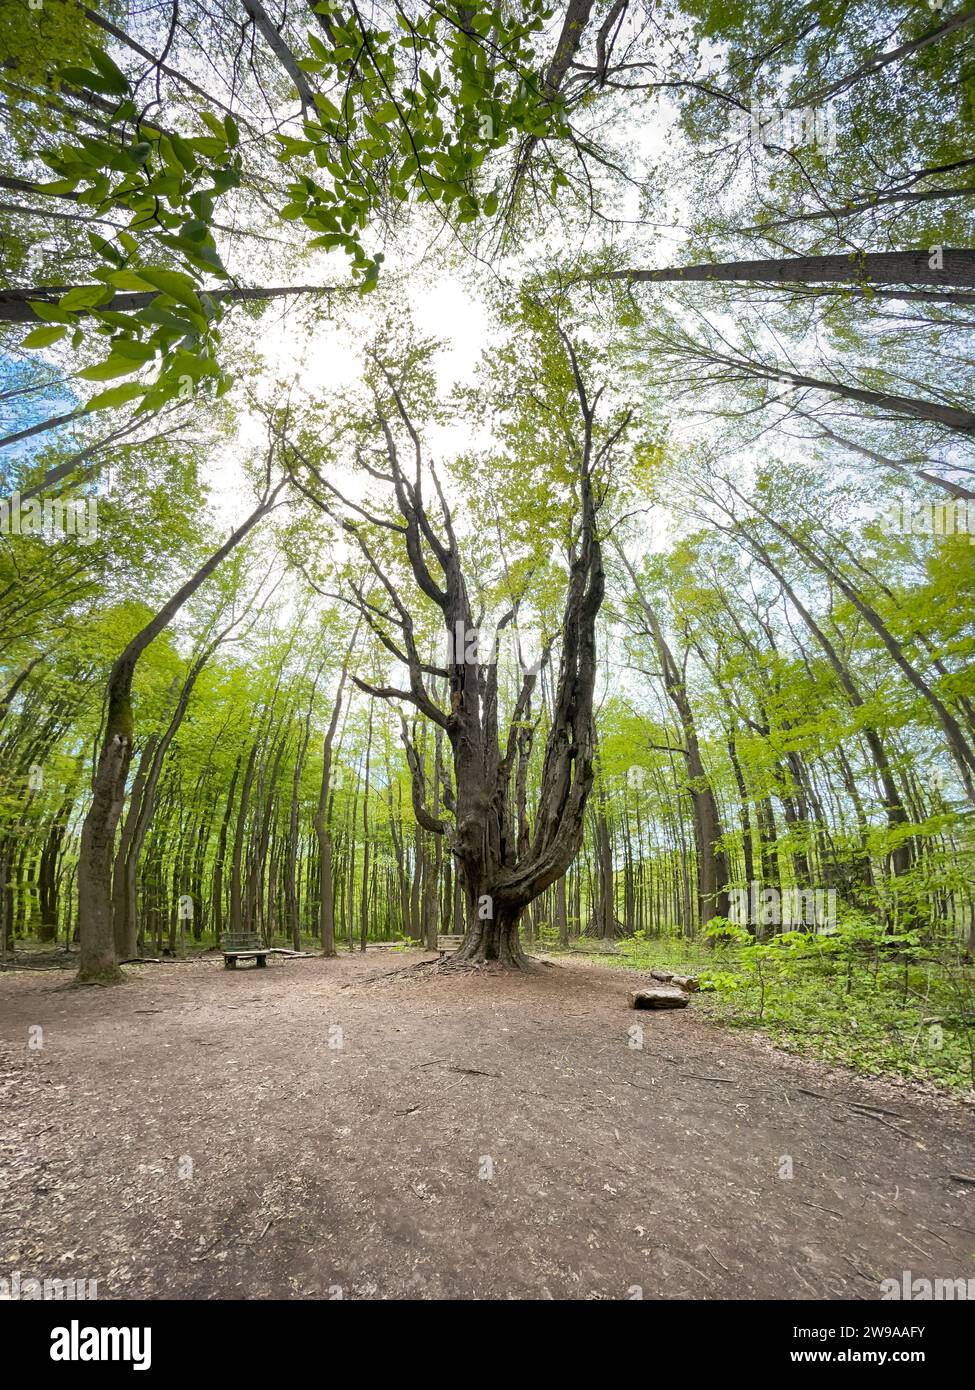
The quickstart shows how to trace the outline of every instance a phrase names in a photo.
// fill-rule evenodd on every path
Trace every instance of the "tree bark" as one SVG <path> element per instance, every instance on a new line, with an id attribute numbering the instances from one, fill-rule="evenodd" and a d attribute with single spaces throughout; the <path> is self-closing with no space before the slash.
<path id="1" fill-rule="evenodd" d="M 560 333 L 578 397 L 581 420 L 569 454 L 578 479 L 578 511 L 572 522 L 567 589 L 563 611 L 560 667 L 540 777 L 538 807 L 527 851 L 519 854 L 512 792 L 519 728 L 533 695 L 538 667 L 525 671 L 504 745 L 498 727 L 498 662 L 453 651 L 445 667 L 431 667 L 419 654 L 412 615 L 384 564 L 370 549 L 361 520 L 363 509 L 340 498 L 360 522 L 345 521 L 346 531 L 358 545 L 390 611 L 380 618 L 360 585 L 352 585 L 358 610 L 382 643 L 408 670 L 409 688 L 379 686 L 354 678 L 363 693 L 388 700 L 406 700 L 448 736 L 453 760 L 453 790 L 443 785 L 444 809 L 454 818 L 449 845 L 465 885 L 468 934 L 449 965 L 497 960 L 506 965 L 524 965 L 517 927 L 524 908 L 563 875 L 581 843 L 585 808 L 593 777 L 593 694 L 596 671 L 595 625 L 605 588 L 592 475 L 594 460 L 604 460 L 629 423 L 627 414 L 599 447 L 594 444 L 595 399 L 590 403 L 572 345 Z M 378 396 L 377 406 L 400 523 L 377 522 L 400 536 L 417 587 L 438 609 L 450 640 L 476 627 L 450 510 L 440 485 L 436 484 L 444 534 L 438 534 L 422 498 L 422 446 L 393 378 L 386 372 L 387 386 L 416 452 L 416 478 L 408 479 L 401 465 L 396 442 Z M 438 836 L 448 833 L 448 822 L 425 809 L 423 767 L 404 722 L 404 741 L 411 774 L 411 793 L 418 826 Z M 424 682 L 428 673 L 450 682 L 450 712 L 439 706 Z M 287 443 L 296 461 L 322 484 L 323 479 L 291 440 Z M 327 501 L 304 488 L 306 496 L 334 513 L 336 489 L 330 488 Z M 502 620 L 502 627 L 518 615 L 515 607 Z M 399 632 L 401 647 L 389 633 Z"/>
<path id="2" fill-rule="evenodd" d="M 43 286 L 7 289 L 0 289 L 0 323 L 29 323 L 40 327 L 41 321 L 31 307 L 31 300 L 54 304 L 74 288 L 105 288 L 96 284 L 81 286 L 67 284 L 62 286 Z M 333 293 L 335 286 L 324 286 L 206 288 L 199 291 L 200 295 L 227 304 L 261 301 L 296 295 Z M 96 306 L 98 311 L 126 312 L 147 307 L 158 296 L 160 290 L 119 292 L 103 305 Z M 91 308 L 74 311 L 83 316 L 92 313 Z M 65 421 L 75 418 L 80 412 L 61 417 Z"/>
<path id="3" fill-rule="evenodd" d="M 931 266 L 932 254 L 928 249 L 885 252 L 866 252 L 849 255 L 808 256 L 746 260 L 654 269 L 630 269 L 604 272 L 586 278 L 620 280 L 630 283 L 726 281 L 786 284 L 842 283 L 856 286 L 901 284 L 938 286 L 943 288 L 975 286 L 975 250 L 960 248 L 941 248 L 941 265 Z"/>
<path id="4" fill-rule="evenodd" d="M 697 729 L 684 677 L 674 658 L 659 621 L 621 547 L 616 548 L 627 570 L 661 665 L 665 690 L 677 713 L 684 742 L 682 753 L 686 767 L 688 791 L 692 804 L 697 866 L 698 912 L 700 926 L 705 929 L 713 917 L 728 917 L 729 908 L 727 856 L 723 847 L 724 831 L 713 788 L 704 766 Z"/>
<path id="5" fill-rule="evenodd" d="M 328 813 L 330 797 L 333 746 L 340 713 L 349 664 L 358 632 L 357 627 L 345 656 L 327 731 L 323 743 L 323 761 L 318 803 L 313 824 L 319 847 L 319 934 L 323 954 L 327 957 L 336 956 L 334 897 L 332 867 L 332 844 Z"/>

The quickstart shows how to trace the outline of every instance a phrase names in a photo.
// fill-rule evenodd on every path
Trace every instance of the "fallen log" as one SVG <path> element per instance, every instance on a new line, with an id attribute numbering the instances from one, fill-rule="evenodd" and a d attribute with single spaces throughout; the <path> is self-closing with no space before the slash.
<path id="1" fill-rule="evenodd" d="M 672 978 L 672 984 L 689 993 L 698 991 L 701 988 L 697 977 L 689 976 L 674 975 Z"/>
<path id="2" fill-rule="evenodd" d="M 629 1004 L 632 1009 L 655 1009 L 682 1008 L 687 1006 L 689 1002 L 689 994 L 678 988 L 664 985 L 657 987 L 632 991 L 629 995 Z"/>
<path id="3" fill-rule="evenodd" d="M 648 973 L 651 979 L 680 988 L 686 992 L 695 992 L 701 988 L 697 977 L 680 975 L 661 968 L 653 968 Z"/>

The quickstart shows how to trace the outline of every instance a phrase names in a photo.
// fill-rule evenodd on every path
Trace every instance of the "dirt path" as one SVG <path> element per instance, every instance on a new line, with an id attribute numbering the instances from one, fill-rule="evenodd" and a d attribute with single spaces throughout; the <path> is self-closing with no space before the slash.
<path id="1" fill-rule="evenodd" d="M 624 1006 L 634 978 L 618 970 L 561 961 L 531 977 L 378 975 L 419 958 L 378 951 L 337 961 L 301 960 L 230 973 L 213 961 L 130 968 L 130 984 L 115 990 L 66 991 L 62 973 L 0 975 L 0 1276 L 97 1278 L 100 1297 L 585 1298 L 732 1298 L 878 1298 L 884 1277 L 975 1277 L 975 1190 L 947 1176 L 974 1172 L 971 1111 L 905 1087 L 869 1082 L 790 1057 L 708 1023 L 693 1010 L 637 1015 Z M 644 1029 L 644 1049 L 631 1048 L 627 1029 L 638 1022 Z M 28 1050 L 28 1029 L 43 1026 L 43 1050 Z M 898 1115 L 858 1113 L 850 1100 Z"/>

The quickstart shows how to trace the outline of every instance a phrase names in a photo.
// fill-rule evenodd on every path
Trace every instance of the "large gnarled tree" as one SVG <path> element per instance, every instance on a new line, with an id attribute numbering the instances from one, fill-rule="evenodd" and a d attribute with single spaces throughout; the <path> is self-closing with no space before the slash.
<path id="1" fill-rule="evenodd" d="M 535 420 L 538 435 L 558 442 L 566 485 L 560 503 L 566 565 L 558 633 L 543 639 L 538 659 L 529 665 L 518 641 L 518 677 L 508 719 L 503 721 L 499 647 L 516 629 L 530 579 L 506 593 L 507 607 L 485 637 L 483 574 L 474 584 L 465 570 L 463 531 L 435 469 L 425 459 L 422 438 L 407 403 L 405 382 L 380 355 L 374 358 L 371 428 L 361 431 L 354 450 L 360 470 L 384 486 L 388 504 L 363 502 L 341 493 L 313 456 L 314 443 L 290 436 L 283 445 L 295 482 L 306 497 L 338 521 L 365 560 L 371 582 L 350 581 L 350 599 L 382 646 L 406 674 L 403 685 L 380 684 L 354 676 L 357 687 L 373 697 L 410 704 L 443 733 L 451 750 L 453 775 L 429 791 L 423 762 L 408 734 L 404 734 L 416 819 L 423 829 L 446 837 L 465 891 L 466 927 L 463 943 L 448 965 L 497 961 L 508 967 L 525 967 L 518 924 L 526 907 L 566 872 L 582 841 L 585 809 L 593 778 L 593 696 L 596 677 L 596 621 L 605 591 L 598 521 L 606 464 L 628 427 L 628 411 L 599 419 L 602 388 L 591 392 L 575 346 L 560 328 L 533 390 L 521 401 L 522 421 Z M 520 761 L 540 697 L 540 673 L 551 674 L 558 647 L 534 819 L 529 823 Z M 425 598 L 447 638 L 447 658 L 433 661 L 421 631 Z M 413 457 L 407 466 L 402 451 L 405 440 Z M 379 463 L 366 456 L 378 445 Z"/>

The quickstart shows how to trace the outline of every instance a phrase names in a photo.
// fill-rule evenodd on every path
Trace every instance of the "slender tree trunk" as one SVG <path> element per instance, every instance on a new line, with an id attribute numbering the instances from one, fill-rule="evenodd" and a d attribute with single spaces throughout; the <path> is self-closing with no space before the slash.
<path id="1" fill-rule="evenodd" d="M 332 843 L 329 816 L 333 746 L 341 708 L 348 667 L 356 640 L 357 628 L 345 656 L 327 731 L 324 738 L 322 772 L 318 803 L 313 824 L 319 847 L 319 933 L 323 954 L 327 957 L 336 956 L 335 931 L 335 911 L 332 866 Z"/>
<path id="2" fill-rule="evenodd" d="M 683 672 L 675 660 L 653 608 L 646 598 L 632 566 L 618 547 L 661 664 L 665 688 L 679 718 L 684 744 L 683 754 L 694 821 L 700 925 L 705 928 L 713 917 L 727 918 L 729 909 L 727 856 L 723 848 L 724 831 L 713 789 L 704 767 L 696 726 Z"/>
<path id="3" fill-rule="evenodd" d="M 939 266 L 929 250 L 903 251 L 758 259 L 655 269 L 638 269 L 603 272 L 590 278 L 620 280 L 627 282 L 752 282 L 786 284 L 840 283 L 854 285 L 874 284 L 879 285 L 902 284 L 950 287 L 975 286 L 975 250 L 943 248 Z"/>
<path id="4" fill-rule="evenodd" d="M 237 753 L 219 835 L 212 877 L 212 893 L 211 897 L 215 939 L 219 948 L 223 932 L 223 877 L 229 825 L 235 801 L 235 792 L 243 754 Z"/>
<path id="5" fill-rule="evenodd" d="M 367 948 L 370 922 L 370 906 L 369 883 L 371 846 L 370 841 L 369 806 L 372 734 L 373 730 L 373 707 L 371 702 L 369 706 L 367 743 L 364 774 L 363 797 L 363 855 L 361 885 L 360 922 L 360 951 L 365 952 Z"/>
<path id="6" fill-rule="evenodd" d="M 114 665 L 108 681 L 106 727 L 94 777 L 92 801 L 82 829 L 78 873 L 81 955 L 77 984 L 117 984 L 123 978 L 117 964 L 111 897 L 112 863 L 116 828 L 123 805 L 133 740 L 132 681 L 139 657 L 190 597 L 270 509 L 280 489 L 280 484 L 251 514 L 222 547 L 179 589 L 152 620 L 130 641 Z"/>

